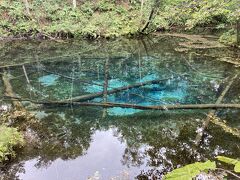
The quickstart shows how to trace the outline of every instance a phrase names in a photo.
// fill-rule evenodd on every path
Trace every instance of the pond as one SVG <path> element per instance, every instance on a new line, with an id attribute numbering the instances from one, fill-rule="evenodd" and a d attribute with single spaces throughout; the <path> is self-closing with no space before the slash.
<path id="1" fill-rule="evenodd" d="M 35 114 L 41 124 L 36 131 L 40 142 L 36 145 L 28 145 L 19 152 L 17 158 L 6 167 L 2 168 L 2 178 L 7 179 L 39 180 L 46 179 L 86 179 L 90 178 L 113 179 L 161 179 L 163 175 L 175 168 L 197 161 L 212 159 L 218 155 L 224 155 L 236 158 L 240 157 L 240 138 L 227 132 L 221 127 L 212 123 L 204 133 L 202 142 L 198 148 L 194 144 L 197 133 L 209 110 L 167 110 L 163 111 L 116 107 L 107 108 L 98 105 L 106 102 L 147 106 L 182 104 L 214 104 L 225 88 L 230 80 L 239 70 L 231 64 L 219 61 L 223 56 L 230 57 L 240 57 L 236 51 L 225 47 L 205 48 L 185 48 L 181 46 L 187 39 L 168 36 L 154 37 L 139 39 L 100 40 L 92 42 L 86 40 L 58 42 L 48 41 L 33 41 L 9 42 L 1 45 L 0 56 L 3 60 L 0 64 L 1 69 L 10 75 L 12 87 L 17 96 L 26 100 L 22 102 L 26 109 Z M 226 120 L 229 127 L 240 128 L 240 110 L 217 110 L 218 117 Z M 240 81 L 237 77 L 224 98 L 223 103 L 240 103 Z M 71 102 L 76 100 L 92 104 L 96 103 L 96 106 L 88 106 Z M 42 106 L 41 102 L 62 102 L 67 101 L 65 105 L 54 103 Z M 5 90 L 1 81 L 1 99 Z M 28 127 L 26 131 L 32 131 Z"/>

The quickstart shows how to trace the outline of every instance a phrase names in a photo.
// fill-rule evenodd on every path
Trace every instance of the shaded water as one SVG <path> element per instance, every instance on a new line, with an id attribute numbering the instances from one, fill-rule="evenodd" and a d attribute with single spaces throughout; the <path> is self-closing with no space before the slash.
<path id="1" fill-rule="evenodd" d="M 35 113 L 42 125 L 37 129 L 41 143 L 35 146 L 31 145 L 24 148 L 16 160 L 7 167 L 3 168 L 4 178 L 9 179 L 71 179 L 86 179 L 91 176 L 99 176 L 103 179 L 117 178 L 122 177 L 143 179 L 152 178 L 159 179 L 164 174 L 172 169 L 189 163 L 213 158 L 217 155 L 222 154 L 236 158 L 240 156 L 239 146 L 240 140 L 215 125 L 211 124 L 204 136 L 203 144 L 197 149 L 197 153 L 193 154 L 196 131 L 201 125 L 202 120 L 206 117 L 207 110 L 151 111 L 145 111 L 133 109 L 126 109 L 117 107 L 106 109 L 99 107 L 88 107 L 68 105 L 64 106 L 45 106 L 37 105 L 24 101 L 26 108 Z M 214 103 L 228 82 L 228 78 L 233 76 L 238 70 L 230 64 L 218 62 L 214 57 L 204 56 L 204 54 L 228 52 L 228 49 L 192 49 L 186 52 L 179 52 L 175 50 L 183 39 L 167 37 L 157 37 L 149 39 L 87 42 L 67 42 L 63 44 L 48 42 L 34 42 L 10 43 L 7 49 L 2 48 L 1 55 L 6 60 L 1 64 L 11 75 L 11 81 L 14 91 L 18 96 L 36 101 L 58 101 L 68 99 L 87 94 L 102 92 L 107 80 L 109 90 L 142 82 L 163 79 L 161 82 L 130 89 L 107 95 L 108 102 L 129 103 L 141 105 L 188 104 Z M 218 111 L 218 115 L 227 120 L 229 125 L 236 128 L 240 127 L 240 113 L 236 110 Z M 239 102 L 239 79 L 236 80 L 225 98 L 225 102 Z M 88 100 L 90 102 L 103 102 L 107 100 L 99 97 Z M 23 71 L 24 67 L 27 72 L 27 77 Z M 17 65 L 13 67 L 12 60 Z"/>

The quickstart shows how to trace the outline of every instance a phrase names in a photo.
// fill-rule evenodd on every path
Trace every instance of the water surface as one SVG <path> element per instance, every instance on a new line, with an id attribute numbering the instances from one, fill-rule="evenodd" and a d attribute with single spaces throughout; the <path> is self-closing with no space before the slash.
<path id="1" fill-rule="evenodd" d="M 86 179 L 93 176 L 98 176 L 103 179 L 118 178 L 159 179 L 167 172 L 177 167 L 193 162 L 211 159 L 220 154 L 237 158 L 240 154 L 239 147 L 240 139 L 228 133 L 216 125 L 211 124 L 204 135 L 203 143 L 197 149 L 193 146 L 197 131 L 209 110 L 147 111 L 115 107 L 106 109 L 99 107 L 90 107 L 69 105 L 63 106 L 56 105 L 50 106 L 43 106 L 27 102 L 23 102 L 28 110 L 35 113 L 42 125 L 38 129 L 41 143 L 36 146 L 27 146 L 9 166 L 2 169 L 4 179 L 22 179 L 26 180 L 49 179 Z M 110 94 L 105 98 L 99 97 L 91 99 L 87 102 L 104 102 L 131 103 L 145 106 L 154 105 L 215 103 L 229 80 L 239 70 L 230 64 L 218 61 L 216 57 L 205 56 L 214 53 L 218 55 L 224 52 L 234 55 L 232 51 L 226 48 L 212 49 L 193 49 L 179 52 L 177 48 L 184 39 L 169 37 L 150 37 L 145 39 L 137 40 L 98 41 L 92 42 L 84 41 L 80 42 L 72 41 L 62 44 L 47 41 L 41 42 L 31 42 L 11 43 L 1 49 L 1 55 L 5 60 L 1 65 L 11 76 L 11 81 L 14 91 L 19 97 L 30 99 L 34 101 L 59 101 L 73 98 L 77 96 L 102 92 L 107 81 L 108 83 L 107 90 L 127 86 L 138 83 L 162 79 L 159 83 L 139 87 Z M 220 110 L 218 115 L 228 121 L 228 126 L 240 128 L 240 114 L 238 110 Z M 226 96 L 223 102 L 234 103 L 239 102 L 239 77 Z M 24 74 L 24 67 L 28 75 Z"/>

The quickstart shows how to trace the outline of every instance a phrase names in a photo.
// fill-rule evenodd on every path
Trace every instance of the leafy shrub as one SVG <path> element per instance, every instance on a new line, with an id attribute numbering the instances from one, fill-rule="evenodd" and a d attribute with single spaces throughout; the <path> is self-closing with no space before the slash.
<path id="1" fill-rule="evenodd" d="M 237 43 L 237 39 L 236 32 L 232 29 L 222 34 L 219 39 L 220 42 L 228 45 L 235 45 Z"/>
<path id="2" fill-rule="evenodd" d="M 203 163 L 199 162 L 198 162 L 184 166 L 184 167 L 176 169 L 169 173 L 163 178 L 166 180 L 180 180 L 178 179 L 187 180 L 192 180 L 194 178 L 203 171 L 211 169 L 211 170 L 215 170 L 216 168 L 216 164 L 215 162 L 207 161 Z"/>
<path id="3" fill-rule="evenodd" d="M 163 179 L 166 180 L 180 180 L 178 179 L 185 180 L 191 180 L 197 176 L 202 172 L 211 170 L 212 171 L 220 169 L 216 167 L 216 162 L 214 161 L 209 161 L 209 160 L 205 162 L 196 162 L 192 164 L 189 164 L 180 168 L 178 168 L 170 172 L 166 175 L 165 175 Z M 228 158 L 230 157 L 220 156 L 216 156 L 217 160 L 228 164 L 234 165 L 234 172 L 239 173 L 240 173 L 240 161 L 236 159 Z M 230 175 L 234 175 L 236 178 L 236 175 L 230 171 L 224 169 L 220 168 L 221 171 L 225 171 L 227 173 L 231 172 L 230 173 Z M 226 176 L 226 174 L 223 175 Z"/>
<path id="4" fill-rule="evenodd" d="M 217 156 L 217 159 L 222 162 L 226 162 L 225 163 L 234 165 L 234 170 L 236 173 L 240 173 L 240 161 L 235 159 L 230 158 L 223 156 Z"/>
<path id="5" fill-rule="evenodd" d="M 10 157 L 14 157 L 15 155 L 14 151 L 14 147 L 19 146 L 23 146 L 24 144 L 24 140 L 22 135 L 18 132 L 16 128 L 12 128 L 8 127 L 2 125 L 1 127 L 0 125 L 0 162 L 4 161 L 9 160 Z"/>

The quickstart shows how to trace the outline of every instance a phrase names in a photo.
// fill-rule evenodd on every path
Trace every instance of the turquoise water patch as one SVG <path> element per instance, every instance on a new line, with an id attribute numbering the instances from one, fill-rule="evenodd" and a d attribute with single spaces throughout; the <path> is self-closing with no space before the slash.
<path id="1" fill-rule="evenodd" d="M 142 82 L 151 81 L 159 79 L 159 76 L 155 74 L 149 74 L 145 76 L 138 81 L 138 82 Z M 151 84 L 153 85 L 149 85 L 143 86 L 146 88 L 153 88 L 158 86 L 159 85 Z"/>
<path id="2" fill-rule="evenodd" d="M 158 84 L 153 84 L 127 90 L 114 94 L 108 95 L 107 100 L 109 102 L 123 103 L 132 104 L 136 104 L 146 106 L 157 105 L 170 104 L 183 103 L 186 101 L 187 91 L 188 85 L 186 81 L 181 81 L 178 79 L 169 79 L 169 80 L 161 82 Z M 122 116 L 131 115 L 136 113 L 141 112 L 141 110 L 126 108 L 115 107 L 107 110 L 108 114 L 114 116 Z M 126 86 L 129 84 L 118 79 L 110 79 L 109 82 L 109 86 L 108 90 L 115 88 Z M 88 85 L 83 88 L 89 93 L 95 93 L 103 91 L 103 87 L 96 85 Z M 159 79 L 159 77 L 155 74 L 150 74 L 145 76 L 140 80 L 136 82 L 144 82 Z M 103 98 L 96 98 L 92 101 L 97 102 L 103 102 Z M 96 81 L 93 83 L 103 84 L 103 81 Z"/>
<path id="3" fill-rule="evenodd" d="M 148 75 L 147 75 L 142 78 L 141 78 L 140 82 L 150 81 L 154 80 L 159 79 L 159 78 L 160 77 L 155 74 L 150 74 Z"/>
<path id="4" fill-rule="evenodd" d="M 93 93 L 102 92 L 103 90 L 104 81 L 93 81 L 94 84 L 92 85 L 88 85 L 84 87 L 85 92 Z M 122 86 L 126 86 L 129 84 L 126 82 L 122 81 L 118 79 L 112 79 L 108 81 L 108 87 L 109 85 L 108 90 L 110 90 L 115 88 L 124 87 Z M 95 85 L 98 84 L 100 85 Z"/>
<path id="5" fill-rule="evenodd" d="M 174 81 L 170 81 L 172 82 L 166 82 L 161 84 L 153 85 L 148 85 L 151 87 L 139 89 L 138 88 L 129 90 L 124 92 L 118 93 L 111 95 L 108 96 L 108 102 L 112 102 L 132 104 L 136 104 L 146 106 L 157 105 L 170 104 L 183 103 L 186 101 L 187 93 L 187 82 L 181 81 L 183 82 Z M 115 107 L 116 108 L 112 108 L 108 109 L 108 114 L 114 116 L 122 116 L 131 115 L 136 113 L 141 112 L 141 110 L 133 109 L 129 108 L 129 109 L 125 108 Z M 93 101 L 97 102 L 102 102 L 102 98 L 98 98 Z"/>
<path id="6" fill-rule="evenodd" d="M 39 78 L 38 81 L 44 86 L 48 86 L 55 85 L 57 81 L 59 78 L 59 76 L 54 74 L 49 74 L 51 75 L 46 75 Z"/>
<path id="7" fill-rule="evenodd" d="M 134 114 L 142 111 L 143 110 L 131 109 L 133 108 L 128 108 L 114 107 L 115 108 L 110 108 L 107 110 L 108 114 L 108 115 L 117 116 L 125 116 Z"/>
<path id="8" fill-rule="evenodd" d="M 171 90 L 171 86 L 167 86 L 165 90 L 154 92 L 152 92 L 146 95 L 154 99 L 159 100 L 162 104 L 166 104 L 177 103 L 184 102 L 185 98 L 187 95 L 187 83 L 185 82 L 180 82 L 182 83 L 178 83 L 176 88 L 172 89 Z"/>

